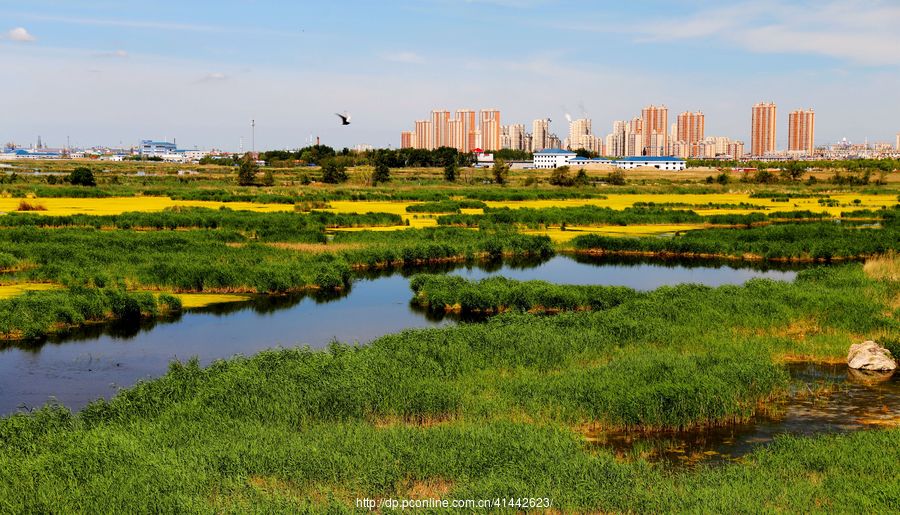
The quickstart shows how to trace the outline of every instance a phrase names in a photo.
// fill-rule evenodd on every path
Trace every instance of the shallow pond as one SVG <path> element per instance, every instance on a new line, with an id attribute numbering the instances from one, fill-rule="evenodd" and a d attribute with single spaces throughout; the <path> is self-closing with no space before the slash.
<path id="1" fill-rule="evenodd" d="M 139 380 L 164 375 L 170 361 L 198 357 L 202 364 L 239 354 L 250 355 L 267 348 L 306 345 L 319 349 L 334 340 L 365 343 L 380 336 L 404 329 L 454 323 L 448 320 L 434 320 L 411 308 L 408 275 L 424 271 L 459 274 L 475 279 L 497 274 L 521 280 L 538 279 L 559 283 L 621 285 L 643 290 L 688 282 L 711 285 L 740 284 L 756 276 L 791 281 L 796 273 L 786 269 L 765 269 L 713 262 L 648 261 L 613 259 L 576 259 L 559 255 L 548 260 L 486 263 L 385 271 L 360 275 L 346 294 L 329 298 L 302 296 L 259 297 L 247 302 L 228 304 L 187 312 L 174 318 L 129 325 L 111 324 L 83 329 L 39 343 L 8 346 L 0 350 L 0 415 L 41 405 L 52 398 L 75 410 L 94 399 L 113 395 L 118 388 L 132 385 Z"/>
<path id="2" fill-rule="evenodd" d="M 787 365 L 794 382 L 793 395 L 782 404 L 774 407 L 774 414 L 758 417 L 746 423 L 702 430 L 651 434 L 633 433 L 601 433 L 588 436 L 588 440 L 598 445 L 613 449 L 623 459 L 641 458 L 685 466 L 702 463 L 717 464 L 738 460 L 757 447 L 772 442 L 778 435 L 791 435 L 806 436 L 900 425 L 900 373 L 865 373 L 849 369 L 846 365 L 805 363 Z"/>

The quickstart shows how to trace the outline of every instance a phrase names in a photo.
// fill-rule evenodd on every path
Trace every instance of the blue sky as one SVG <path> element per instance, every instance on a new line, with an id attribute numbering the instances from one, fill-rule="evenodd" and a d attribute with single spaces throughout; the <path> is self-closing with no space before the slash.
<path id="1" fill-rule="evenodd" d="M 333 146 L 399 145 L 399 133 L 436 108 L 500 108 L 503 123 L 530 123 L 534 118 L 552 117 L 554 132 L 566 134 L 564 113 L 591 118 L 597 135 L 607 134 L 613 120 L 635 117 L 647 103 L 667 104 L 672 122 L 679 111 L 702 109 L 707 115 L 707 134 L 749 140 L 750 108 L 756 101 L 775 101 L 779 107 L 779 143 L 785 145 L 789 110 L 812 106 L 817 112 L 817 144 L 841 139 L 891 141 L 900 128 L 900 2 L 848 0 L 670 1 L 438 0 L 274 2 L 261 0 L 156 2 L 31 0 L 0 2 L 0 140 L 29 144 L 40 134 L 50 145 L 63 145 L 67 135 L 78 145 L 134 143 L 143 138 L 177 138 L 180 147 L 237 149 L 241 136 L 249 146 L 250 118 L 257 119 L 256 148 L 291 148 L 304 145 L 312 134 Z M 333 112 L 346 110 L 353 114 L 353 125 L 340 127 Z"/>

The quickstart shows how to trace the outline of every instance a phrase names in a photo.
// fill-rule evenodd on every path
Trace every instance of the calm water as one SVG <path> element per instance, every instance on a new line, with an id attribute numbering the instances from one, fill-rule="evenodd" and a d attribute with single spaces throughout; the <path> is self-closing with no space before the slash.
<path id="1" fill-rule="evenodd" d="M 758 446 L 772 442 L 778 435 L 791 435 L 806 436 L 850 431 L 896 424 L 900 415 L 900 373 L 867 373 L 851 370 L 845 365 L 808 364 L 790 364 L 789 371 L 796 384 L 794 396 L 779 407 L 776 415 L 758 417 L 748 423 L 704 430 L 676 432 L 652 435 L 636 433 L 611 433 L 594 435 L 588 438 L 597 444 L 614 449 L 621 456 L 627 458 L 643 458 L 678 465 L 715 464 L 738 460 Z"/>
<path id="2" fill-rule="evenodd" d="M 493 275 L 502 275 L 521 280 L 539 279 L 558 283 L 620 285 L 646 290 L 661 286 L 692 282 L 710 285 L 739 284 L 755 276 L 792 281 L 796 272 L 781 269 L 737 268 L 719 263 L 647 262 L 638 260 L 580 259 L 558 256 L 545 261 L 487 264 L 386 272 L 360 277 L 346 295 L 333 298 L 314 298 L 301 296 L 261 297 L 250 302 L 226 305 L 186 313 L 176 318 L 145 323 L 140 326 L 107 325 L 94 327 L 36 344 L 0 348 L 0 415 L 14 412 L 23 406 L 34 407 L 54 399 L 73 409 L 79 409 L 92 400 L 113 395 L 118 388 L 132 385 L 139 380 L 164 375 L 170 361 L 198 357 L 203 364 L 238 354 L 250 355 L 267 348 L 306 345 L 319 349 L 334 340 L 365 343 L 380 336 L 407 328 L 434 326 L 453 322 L 432 320 L 410 307 L 409 274 L 422 271 L 454 273 L 475 279 Z"/>

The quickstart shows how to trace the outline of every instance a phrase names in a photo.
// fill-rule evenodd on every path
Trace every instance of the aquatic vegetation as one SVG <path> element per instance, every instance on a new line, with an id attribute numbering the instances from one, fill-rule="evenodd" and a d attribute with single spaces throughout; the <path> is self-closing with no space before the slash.
<path id="1" fill-rule="evenodd" d="M 114 319 L 133 321 L 145 317 L 152 317 L 161 312 L 177 311 L 182 308 L 181 301 L 168 293 L 155 296 L 146 292 L 127 292 L 117 288 L 82 288 L 76 287 L 65 290 L 49 289 L 27 291 L 23 294 L 0 301 L 0 339 L 31 339 L 43 337 L 49 333 L 89 323 L 108 321 Z"/>
<path id="2" fill-rule="evenodd" d="M 410 286 L 415 294 L 413 302 L 422 307 L 437 311 L 459 311 L 463 313 L 493 313 L 509 309 L 527 311 L 594 310 L 608 309 L 638 297 L 639 293 L 629 288 L 606 286 L 558 285 L 541 281 L 515 281 L 500 277 L 487 278 L 480 281 L 468 281 L 462 277 L 449 275 L 423 275 L 415 275 L 410 281 Z"/>
<path id="3" fill-rule="evenodd" d="M 576 251 L 591 253 L 631 253 L 731 257 L 741 259 L 766 259 L 827 261 L 841 259 L 856 259 L 900 249 L 900 233 L 892 226 L 887 226 L 882 229 L 860 229 L 832 223 L 806 223 L 802 224 L 780 224 L 740 229 L 710 229 L 686 232 L 671 238 L 616 238 L 595 234 L 579 236 L 571 241 Z"/>

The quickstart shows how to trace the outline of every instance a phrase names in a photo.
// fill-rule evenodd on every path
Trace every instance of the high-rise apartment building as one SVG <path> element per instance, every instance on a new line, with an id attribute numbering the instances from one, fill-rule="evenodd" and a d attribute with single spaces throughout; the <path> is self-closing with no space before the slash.
<path id="1" fill-rule="evenodd" d="M 799 109 L 789 113 L 788 151 L 795 152 L 804 155 L 811 156 L 814 151 L 815 112 L 812 109 L 806 110 Z"/>
<path id="2" fill-rule="evenodd" d="M 525 126 L 522 124 L 514 124 L 501 127 L 501 148 L 524 151 L 522 150 L 529 150 L 525 143 L 526 139 Z"/>
<path id="3" fill-rule="evenodd" d="M 456 118 L 450 122 L 450 146 L 464 153 L 472 152 L 476 147 L 476 115 L 475 111 L 466 109 L 456 110 Z"/>
<path id="4" fill-rule="evenodd" d="M 501 146 L 500 138 L 501 126 L 500 111 L 495 109 L 483 109 L 480 113 L 481 123 L 480 127 L 481 141 L 480 148 L 486 151 L 500 150 Z"/>
<path id="5" fill-rule="evenodd" d="M 429 120 L 417 120 L 415 124 L 414 141 L 413 146 L 416 148 L 431 150 L 435 149 L 434 142 L 434 135 L 432 122 Z"/>
<path id="6" fill-rule="evenodd" d="M 533 121 L 532 142 L 531 151 L 536 152 L 550 147 L 549 132 L 549 120 L 545 119 L 538 119 Z"/>
<path id="7" fill-rule="evenodd" d="M 628 122 L 620 120 L 618 121 L 614 121 L 612 131 L 608 136 L 607 134 L 605 145 L 606 155 L 618 157 L 625 156 L 626 154 L 625 150 L 626 136 Z"/>
<path id="8" fill-rule="evenodd" d="M 755 157 L 760 157 L 772 152 L 776 152 L 776 105 L 773 103 L 759 103 L 753 106 L 752 113 L 751 142 L 751 155 Z"/>
<path id="9" fill-rule="evenodd" d="M 744 153 L 744 141 L 732 141 L 728 143 L 726 154 L 730 156 L 734 159 L 739 159 L 743 157 Z"/>
<path id="10" fill-rule="evenodd" d="M 625 130 L 625 156 L 640 156 L 643 150 L 643 122 L 642 118 L 636 117 L 626 123 Z"/>
<path id="11" fill-rule="evenodd" d="M 576 150 L 580 148 L 588 148 L 583 146 L 584 136 L 592 136 L 592 123 L 590 119 L 582 118 L 580 119 L 572 120 L 569 124 L 569 133 L 568 140 L 570 150 Z"/>
<path id="12" fill-rule="evenodd" d="M 668 140 L 668 108 L 664 105 L 659 106 L 651 105 L 642 109 L 642 150 L 641 155 L 652 156 L 663 156 L 669 153 Z"/>
<path id="13" fill-rule="evenodd" d="M 449 132 L 450 112 L 446 110 L 433 110 L 431 114 L 431 120 L 434 134 L 433 139 L 434 148 L 445 147 L 450 146 L 450 136 Z"/>
<path id="14" fill-rule="evenodd" d="M 899 132 L 896 136 L 895 146 L 895 150 L 900 151 L 900 134 Z"/>
<path id="15" fill-rule="evenodd" d="M 548 148 L 557 149 L 562 149 L 562 142 L 559 137 L 555 134 L 550 134 L 548 138 Z"/>
<path id="16" fill-rule="evenodd" d="M 411 131 L 401 131 L 401 142 L 400 147 L 401 149 L 410 148 L 414 147 L 413 143 L 414 133 Z"/>
<path id="17" fill-rule="evenodd" d="M 676 140 L 685 144 L 683 148 L 687 150 L 687 157 L 700 157 L 701 153 L 699 148 L 699 144 L 705 137 L 705 114 L 699 112 L 684 112 L 678 115 L 677 121 Z"/>

